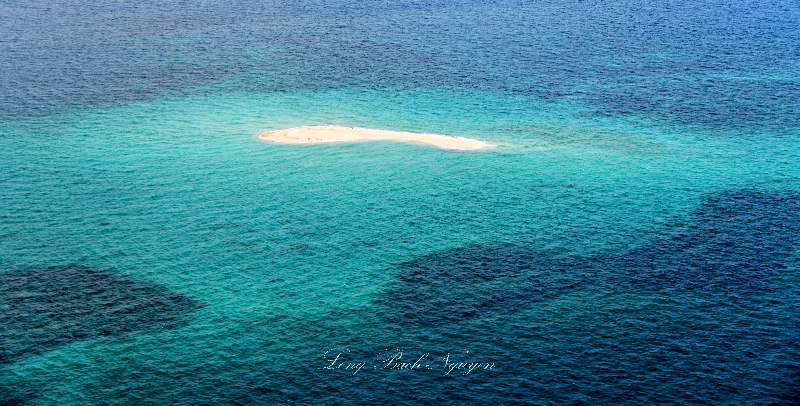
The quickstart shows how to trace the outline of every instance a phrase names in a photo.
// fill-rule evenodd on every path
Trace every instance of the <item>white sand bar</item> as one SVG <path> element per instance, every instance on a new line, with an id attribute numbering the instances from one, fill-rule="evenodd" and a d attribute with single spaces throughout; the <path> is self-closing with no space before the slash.
<path id="1" fill-rule="evenodd" d="M 289 144 L 311 144 L 344 142 L 367 141 L 386 140 L 428 144 L 442 149 L 453 150 L 474 150 L 494 146 L 489 143 L 467 138 L 432 134 L 416 133 L 335 126 L 305 126 L 280 130 L 264 132 L 257 137 L 261 140 Z"/>

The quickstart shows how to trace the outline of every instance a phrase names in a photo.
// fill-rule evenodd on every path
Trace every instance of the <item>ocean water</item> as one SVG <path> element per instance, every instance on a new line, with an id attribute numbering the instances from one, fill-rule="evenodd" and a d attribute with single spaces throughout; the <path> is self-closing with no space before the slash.
<path id="1" fill-rule="evenodd" d="M 22 2 L 0 4 L 0 404 L 61 405 L 116 404 L 688 404 L 796 404 L 800 398 L 800 8 L 796 2 L 653 1 L 649 2 L 519 1 L 275 2 Z M 465 136 L 493 142 L 495 148 L 465 153 L 392 142 L 291 146 L 257 142 L 256 135 L 268 129 L 330 124 Z"/>

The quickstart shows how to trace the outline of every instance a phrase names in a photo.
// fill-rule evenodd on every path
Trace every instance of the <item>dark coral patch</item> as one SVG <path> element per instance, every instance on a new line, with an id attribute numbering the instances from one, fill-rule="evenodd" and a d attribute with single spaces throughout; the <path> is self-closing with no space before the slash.
<path id="1" fill-rule="evenodd" d="M 457 322 L 474 317 L 514 312 L 530 304 L 550 299 L 603 277 L 613 287 L 651 292 L 673 291 L 748 294 L 764 291 L 786 265 L 793 250 L 800 240 L 800 195 L 784 193 L 745 192 L 712 194 L 693 216 L 685 232 L 619 256 L 589 258 L 543 254 L 532 248 L 519 246 L 483 246 L 462 248 L 426 256 L 401 264 L 398 280 L 380 301 L 378 305 L 391 308 L 390 314 L 399 321 L 426 324 L 441 322 Z"/>
<path id="2" fill-rule="evenodd" d="M 767 288 L 771 280 L 783 270 L 794 248 L 800 241 L 800 196 L 793 194 L 739 192 L 712 195 L 693 216 L 692 222 L 686 231 L 674 237 L 605 261 L 605 266 L 614 272 L 610 281 L 619 286 L 648 291 L 669 291 L 674 290 L 691 291 L 724 292 L 739 294 L 753 293 Z"/>
<path id="3" fill-rule="evenodd" d="M 514 311 L 530 303 L 549 299 L 581 286 L 587 282 L 596 266 L 592 260 L 565 256 L 561 257 L 544 255 L 533 249 L 515 246 L 485 246 L 467 248 L 426 256 L 416 260 L 401 264 L 401 272 L 398 280 L 380 304 L 394 308 L 400 321 L 407 323 L 429 324 L 439 322 L 453 322 L 475 317 Z"/>
<path id="4" fill-rule="evenodd" d="M 26 355 L 40 353 L 79 340 L 105 336 L 118 336 L 145 330 L 174 327 L 184 322 L 189 313 L 203 307 L 201 303 L 156 284 L 140 281 L 98 269 L 80 266 L 67 266 L 0 274 L 0 364 L 13 362 Z"/>
<path id="5" fill-rule="evenodd" d="M 29 404 L 34 401 L 39 397 L 39 394 L 34 385 L 34 384 L 29 381 L 22 381 L 20 382 L 16 382 L 12 385 L 5 383 L 0 383 L 0 405 L 5 406 L 21 406 Z"/>

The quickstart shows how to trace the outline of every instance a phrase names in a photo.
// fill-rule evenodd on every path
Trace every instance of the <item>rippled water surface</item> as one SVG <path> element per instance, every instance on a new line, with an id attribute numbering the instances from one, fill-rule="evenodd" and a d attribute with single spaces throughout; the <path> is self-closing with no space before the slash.
<path id="1" fill-rule="evenodd" d="M 112 404 L 641 404 L 645 403 L 790 404 L 800 402 L 800 11 L 797 2 L 580 2 L 459 2 L 146 2 L 18 2 L 0 4 L 0 404 L 61 405 Z M 496 148 L 465 153 L 391 142 L 290 146 L 258 142 L 255 135 L 266 130 L 318 123 L 466 136 L 492 142 Z"/>

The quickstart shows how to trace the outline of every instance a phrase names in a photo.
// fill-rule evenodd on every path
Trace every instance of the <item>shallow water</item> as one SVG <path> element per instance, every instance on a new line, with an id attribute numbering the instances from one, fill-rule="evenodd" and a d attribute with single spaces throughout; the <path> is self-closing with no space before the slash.
<path id="1" fill-rule="evenodd" d="M 800 9 L 793 3 L 652 2 L 647 4 L 407 2 L 392 5 L 342 2 L 268 3 L 102 5 L 78 3 L 3 5 L 0 26 L 0 306 L 0 403 L 23 404 L 410 403 L 689 403 L 740 404 L 797 402 L 800 396 L 798 232 L 800 225 L 800 53 Z M 390 142 L 300 146 L 264 144 L 254 137 L 265 130 L 321 123 L 466 136 L 498 144 L 494 149 L 464 153 Z M 452 369 L 453 363 L 472 363 L 474 370 Z"/>

